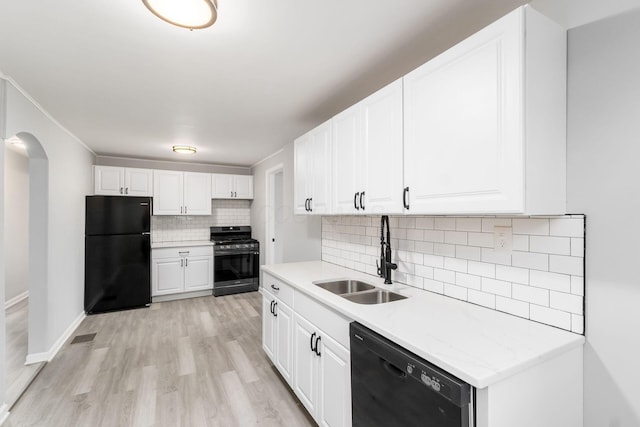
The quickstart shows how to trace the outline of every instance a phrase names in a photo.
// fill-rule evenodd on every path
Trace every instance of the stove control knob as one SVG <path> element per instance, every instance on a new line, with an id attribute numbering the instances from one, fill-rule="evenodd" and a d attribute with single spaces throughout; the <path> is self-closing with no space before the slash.
<path id="1" fill-rule="evenodd" d="M 421 380 L 428 386 L 432 386 L 432 381 L 430 377 L 429 377 L 424 373 L 422 373 L 421 376 Z"/>
<path id="2" fill-rule="evenodd" d="M 413 371 L 413 367 L 411 365 L 407 365 L 407 372 L 408 374 L 412 374 Z"/>

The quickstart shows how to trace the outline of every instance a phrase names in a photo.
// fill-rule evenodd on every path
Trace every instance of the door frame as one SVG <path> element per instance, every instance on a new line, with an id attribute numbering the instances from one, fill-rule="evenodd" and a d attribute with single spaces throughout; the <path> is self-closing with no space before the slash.
<path id="1" fill-rule="evenodd" d="M 275 178 L 278 173 L 284 173 L 284 165 L 281 163 L 269 169 L 265 170 L 266 196 L 265 223 L 265 243 L 264 247 L 265 253 L 265 264 L 273 264 L 275 255 L 272 239 L 274 234 L 277 209 L 283 206 L 275 206 Z"/>

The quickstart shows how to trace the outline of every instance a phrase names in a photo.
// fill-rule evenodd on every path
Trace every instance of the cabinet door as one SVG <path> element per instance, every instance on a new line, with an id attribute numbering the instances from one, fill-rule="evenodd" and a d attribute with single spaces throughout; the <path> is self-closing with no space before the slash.
<path id="1" fill-rule="evenodd" d="M 234 175 L 235 187 L 235 198 L 242 199 L 253 199 L 253 175 Z"/>
<path id="2" fill-rule="evenodd" d="M 318 399 L 318 356 L 311 349 L 312 335 L 315 333 L 313 342 L 317 336 L 316 328 L 303 318 L 295 314 L 294 317 L 294 363 L 293 386 L 294 391 L 309 413 L 315 416 Z"/>
<path id="3" fill-rule="evenodd" d="M 152 260 L 152 296 L 155 296 L 182 292 L 184 287 L 183 285 L 184 277 L 183 272 L 184 258 L 165 258 L 163 259 L 156 259 Z"/>
<path id="4" fill-rule="evenodd" d="M 234 198 L 233 193 L 233 188 L 232 184 L 233 180 L 233 175 L 227 174 L 211 174 L 212 180 L 212 198 L 219 199 L 229 199 Z"/>
<path id="5" fill-rule="evenodd" d="M 124 171 L 125 194 L 130 196 L 151 197 L 153 194 L 152 188 L 153 182 L 153 171 L 149 169 L 126 168 Z"/>
<path id="6" fill-rule="evenodd" d="M 324 333 L 317 347 L 321 355 L 319 359 L 319 395 L 317 420 L 320 426 L 335 427 L 344 427 L 351 426 L 351 387 L 350 352 Z"/>
<path id="7" fill-rule="evenodd" d="M 184 209 L 183 200 L 183 172 L 172 171 L 154 170 L 153 175 L 154 180 L 153 185 L 153 211 L 154 215 L 181 215 Z"/>
<path id="8" fill-rule="evenodd" d="M 362 144 L 360 118 L 361 109 L 359 103 L 336 116 L 331 120 L 332 128 L 332 139 L 331 137 L 333 163 L 332 168 L 333 178 L 332 205 L 334 214 L 347 214 L 360 213 L 359 196 L 364 189 L 360 179 L 362 167 Z"/>
<path id="9" fill-rule="evenodd" d="M 202 257 L 189 257 L 185 258 L 184 277 L 184 289 L 186 292 L 210 289 L 213 289 L 213 256 L 204 256 Z"/>
<path id="10" fill-rule="evenodd" d="M 184 172 L 184 213 L 188 215 L 211 215 L 211 186 L 212 182 L 210 174 L 204 173 L 198 173 Z"/>
<path id="11" fill-rule="evenodd" d="M 276 314 L 276 322 L 277 334 L 275 356 L 275 364 L 278 369 L 285 380 L 291 385 L 292 381 L 293 367 L 293 313 L 291 309 L 281 301 L 277 300 L 277 305 L 275 310 Z"/>
<path id="12" fill-rule="evenodd" d="M 331 207 L 330 203 L 331 193 L 331 131 L 330 122 L 327 122 L 312 130 L 311 156 L 309 160 L 311 164 L 309 170 L 311 173 L 311 200 L 310 205 L 312 214 L 326 214 L 330 213 Z"/>
<path id="13" fill-rule="evenodd" d="M 402 213 L 403 169 L 402 78 L 370 96 L 361 103 L 362 117 L 363 149 L 361 155 L 364 159 L 361 174 L 364 182 L 363 189 L 365 193 L 363 200 L 364 208 L 362 212 L 369 214 L 383 214 Z"/>
<path id="14" fill-rule="evenodd" d="M 97 195 L 124 195 L 124 169 L 119 167 L 101 166 L 94 166 L 94 193 Z"/>
<path id="15" fill-rule="evenodd" d="M 311 196 L 310 182 L 311 180 L 311 169 L 312 165 L 310 148 L 312 139 L 310 133 L 307 133 L 294 141 L 294 214 L 310 214 L 307 210 L 307 201 Z"/>
<path id="16" fill-rule="evenodd" d="M 458 213 L 523 212 L 524 169 L 523 158 L 523 51 L 523 21 L 521 12 L 507 15 L 404 77 L 404 119 L 405 141 L 404 151 L 405 185 L 409 187 L 410 205 L 409 213 Z"/>
<path id="17" fill-rule="evenodd" d="M 269 293 L 263 290 L 262 319 L 262 340 L 263 348 L 265 352 L 275 365 L 276 361 L 275 356 L 276 346 L 275 348 L 277 330 L 276 329 L 276 317 L 271 313 L 272 303 L 274 301 L 274 297 Z"/>

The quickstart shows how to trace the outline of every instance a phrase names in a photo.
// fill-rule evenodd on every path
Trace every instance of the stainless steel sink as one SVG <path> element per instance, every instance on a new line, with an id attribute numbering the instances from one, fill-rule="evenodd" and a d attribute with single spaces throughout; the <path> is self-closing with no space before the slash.
<path id="1" fill-rule="evenodd" d="M 406 299 L 407 297 L 393 292 L 377 288 L 373 285 L 358 280 L 344 279 L 339 280 L 332 280 L 313 282 L 313 284 L 335 294 L 355 303 L 362 304 L 377 304 L 386 303 L 399 300 Z"/>
<path id="2" fill-rule="evenodd" d="M 333 281 L 314 282 L 315 285 L 327 290 L 335 294 L 341 295 L 344 294 L 349 294 L 373 289 L 376 287 L 367 283 L 356 280 L 331 280 Z"/>
<path id="3" fill-rule="evenodd" d="M 390 302 L 405 299 L 408 297 L 389 291 L 383 290 L 379 290 L 361 292 L 344 295 L 342 297 L 353 302 L 361 304 L 378 304 Z"/>

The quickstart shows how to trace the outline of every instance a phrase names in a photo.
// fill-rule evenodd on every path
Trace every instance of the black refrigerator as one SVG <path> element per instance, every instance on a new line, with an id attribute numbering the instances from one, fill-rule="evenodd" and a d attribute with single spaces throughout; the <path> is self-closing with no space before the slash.
<path id="1" fill-rule="evenodd" d="M 84 304 L 85 312 L 89 314 L 147 306 L 151 301 L 150 278 L 150 223 L 152 198 L 145 197 L 102 196 L 86 196 L 85 248 L 85 285 Z"/>

